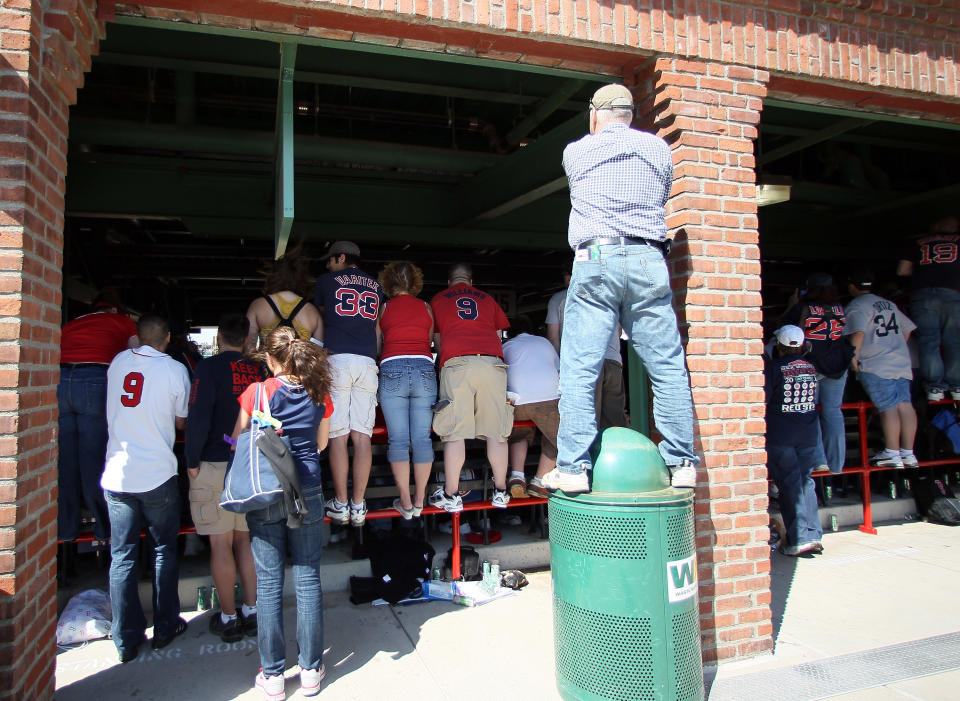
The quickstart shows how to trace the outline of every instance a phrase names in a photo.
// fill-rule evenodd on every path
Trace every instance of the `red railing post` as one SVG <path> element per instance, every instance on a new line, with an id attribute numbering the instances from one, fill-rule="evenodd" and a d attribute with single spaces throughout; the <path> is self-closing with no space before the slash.
<path id="1" fill-rule="evenodd" d="M 452 563 L 451 567 L 452 573 L 452 579 L 455 581 L 460 579 L 461 575 L 460 546 L 460 512 L 452 513 Z"/>
<path id="2" fill-rule="evenodd" d="M 861 459 L 862 495 L 863 522 L 858 529 L 869 534 L 877 535 L 877 530 L 873 527 L 872 518 L 870 475 L 870 467 L 868 449 L 866 418 L 867 404 L 860 401 L 857 405 L 859 439 Z"/>

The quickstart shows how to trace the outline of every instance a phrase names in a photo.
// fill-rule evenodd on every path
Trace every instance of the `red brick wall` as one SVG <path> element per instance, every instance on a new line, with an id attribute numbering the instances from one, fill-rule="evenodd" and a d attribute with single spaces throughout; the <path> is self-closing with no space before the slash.
<path id="1" fill-rule="evenodd" d="M 103 28 L 95 22 L 92 9 L 75 0 L 55 0 L 43 3 L 11 0 L 0 3 L 0 196 L 2 208 L 0 215 L 0 698 L 52 698 L 56 609 L 56 388 L 58 377 L 63 215 L 68 110 Z"/>

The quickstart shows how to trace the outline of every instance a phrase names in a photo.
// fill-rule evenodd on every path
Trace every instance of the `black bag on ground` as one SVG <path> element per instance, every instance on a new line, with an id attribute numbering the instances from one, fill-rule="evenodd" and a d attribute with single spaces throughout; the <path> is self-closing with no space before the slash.
<path id="1" fill-rule="evenodd" d="M 930 522 L 948 525 L 960 525 L 960 499 L 956 498 L 954 492 L 941 478 L 931 475 L 920 475 L 914 479 L 913 487 L 914 497 L 918 512 Z"/>
<path id="2" fill-rule="evenodd" d="M 370 539 L 367 545 L 373 577 L 369 578 L 351 577 L 351 601 L 356 604 L 367 602 L 381 597 L 393 605 L 419 590 L 423 581 L 430 578 L 431 566 L 435 551 L 431 545 L 423 540 L 413 538 L 398 532 L 392 532 L 385 538 Z"/>
<path id="3" fill-rule="evenodd" d="M 460 569 L 462 577 L 465 581 L 478 581 L 482 579 L 480 564 L 480 557 L 476 550 L 470 546 L 460 546 Z M 453 579 L 452 570 L 452 566 L 453 548 L 449 548 L 447 553 L 444 566 L 444 577 L 448 580 Z"/>

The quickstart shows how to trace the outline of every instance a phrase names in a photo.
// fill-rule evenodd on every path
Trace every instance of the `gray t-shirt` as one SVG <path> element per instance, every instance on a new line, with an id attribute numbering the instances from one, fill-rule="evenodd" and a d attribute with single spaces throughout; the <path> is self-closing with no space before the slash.
<path id="1" fill-rule="evenodd" d="M 565 289 L 554 294 L 548 302 L 547 313 L 545 323 L 550 324 L 556 324 L 560 326 L 561 340 L 562 338 L 562 332 L 565 302 L 566 298 L 567 290 Z M 622 365 L 622 359 L 620 349 L 620 327 L 618 323 L 611 337 L 604 355 L 604 359 L 612 360 Z"/>
<path id="2" fill-rule="evenodd" d="M 843 334 L 848 335 L 863 331 L 864 335 L 859 354 L 860 370 L 887 379 L 912 378 L 911 360 L 906 337 L 917 327 L 894 303 L 871 293 L 858 296 L 846 306 L 846 321 Z"/>

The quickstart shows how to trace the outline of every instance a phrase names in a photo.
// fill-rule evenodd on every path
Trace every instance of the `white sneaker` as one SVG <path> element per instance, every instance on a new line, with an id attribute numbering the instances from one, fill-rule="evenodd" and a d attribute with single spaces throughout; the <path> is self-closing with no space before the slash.
<path id="1" fill-rule="evenodd" d="M 300 673 L 301 691 L 302 695 L 306 697 L 318 695 L 320 689 L 320 685 L 325 676 L 325 667 L 321 664 L 318 670 L 305 669 L 301 669 Z"/>
<path id="2" fill-rule="evenodd" d="M 510 500 L 510 496 L 506 490 L 501 490 L 494 488 L 493 496 L 491 502 L 491 506 L 495 508 L 506 509 Z"/>
<path id="3" fill-rule="evenodd" d="M 442 486 L 440 486 L 429 496 L 428 500 L 431 505 L 440 508 L 449 513 L 457 513 L 463 511 L 462 497 L 458 494 L 449 497 L 446 495 Z"/>
<path id="4" fill-rule="evenodd" d="M 952 400 L 956 401 L 960 401 L 960 387 L 956 388 L 951 388 L 949 391 Z"/>
<path id="5" fill-rule="evenodd" d="M 559 490 L 570 494 L 590 492 L 589 478 L 585 470 L 578 473 L 561 472 L 559 468 L 555 468 L 540 478 L 542 487 L 551 491 Z"/>
<path id="6" fill-rule="evenodd" d="M 283 675 L 264 677 L 262 667 L 255 680 L 255 687 L 261 690 L 268 701 L 285 701 L 285 679 Z"/>
<path id="7" fill-rule="evenodd" d="M 871 465 L 882 467 L 904 468 L 904 464 L 899 452 L 889 451 L 885 449 L 874 455 L 869 461 Z"/>
<path id="8" fill-rule="evenodd" d="M 346 525 L 350 520 L 349 505 L 344 502 L 339 502 L 335 497 L 325 501 L 325 510 L 326 516 L 330 518 L 332 522 L 342 525 Z"/>
<path id="9" fill-rule="evenodd" d="M 368 510 L 367 509 L 365 499 L 359 504 L 355 504 L 351 499 L 349 506 L 349 519 L 352 526 L 356 527 L 363 526 L 365 522 Z"/>
<path id="10" fill-rule="evenodd" d="M 813 468 L 812 473 L 822 473 L 829 472 L 830 470 L 829 466 L 825 464 L 821 464 Z"/>
<path id="11" fill-rule="evenodd" d="M 936 389 L 938 390 L 927 390 L 927 397 L 928 401 L 939 401 L 945 398 L 945 392 L 942 390 Z"/>
<path id="12" fill-rule="evenodd" d="M 697 477 L 696 476 L 696 469 L 692 462 L 688 460 L 684 460 L 683 462 L 671 468 L 671 485 L 675 488 L 692 488 L 696 486 Z"/>
<path id="13" fill-rule="evenodd" d="M 908 453 L 902 450 L 900 452 L 900 456 L 903 466 L 913 468 L 919 467 L 919 463 L 917 458 L 912 451 Z"/>

